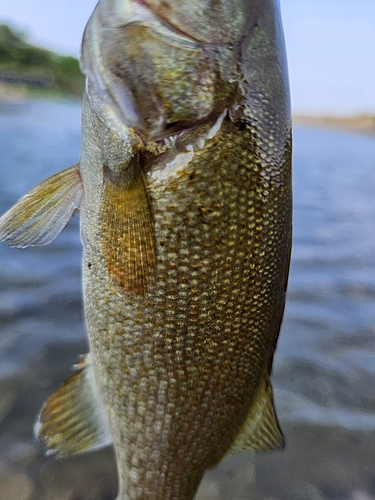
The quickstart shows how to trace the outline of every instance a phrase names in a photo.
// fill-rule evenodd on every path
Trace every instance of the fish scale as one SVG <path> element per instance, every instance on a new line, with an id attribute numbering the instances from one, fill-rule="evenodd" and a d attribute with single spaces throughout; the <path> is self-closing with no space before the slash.
<path id="1" fill-rule="evenodd" d="M 291 243 L 291 123 L 282 32 L 276 0 L 217 0 L 214 10 L 209 0 L 100 0 L 84 32 L 81 65 L 87 77 L 82 114 L 82 149 L 79 163 L 49 178 L 27 194 L 0 219 L 0 238 L 17 247 L 51 243 L 76 210 L 80 210 L 83 251 L 83 296 L 90 351 L 75 367 L 75 372 L 43 405 L 34 431 L 48 452 L 63 456 L 90 451 L 112 443 L 115 449 L 119 479 L 118 500 L 191 500 L 206 469 L 212 467 L 227 454 L 282 448 L 284 443 L 274 408 L 270 374 L 284 307 Z"/>
<path id="2" fill-rule="evenodd" d="M 115 442 L 117 433 L 124 457 L 118 460 L 126 464 L 122 480 L 127 492 L 136 491 L 128 498 L 147 498 L 147 490 L 152 491 L 152 498 L 192 498 L 197 480 L 197 462 L 204 464 L 204 468 L 214 465 L 226 452 L 246 417 L 260 377 L 266 370 L 268 361 L 263 354 L 270 349 L 269 331 L 276 331 L 282 312 L 272 292 L 285 284 L 285 262 L 277 256 L 281 245 L 286 245 L 284 235 L 289 226 L 280 223 L 291 208 L 284 204 L 284 183 L 272 184 L 270 175 L 263 175 L 258 160 L 248 146 L 253 140 L 251 133 L 243 133 L 235 148 L 230 138 L 238 128 L 226 119 L 220 132 L 227 138 L 222 142 L 220 136 L 181 173 L 161 184 L 151 182 L 148 186 L 155 226 L 156 248 L 155 280 L 145 295 L 135 300 L 113 287 L 103 256 L 85 253 L 85 261 L 95 262 L 89 269 L 85 266 L 86 315 L 94 360 L 108 352 L 109 366 L 100 362 L 98 381 L 106 406 L 119 408 L 115 413 L 126 416 L 120 429 L 115 419 L 110 422 Z M 94 240 L 103 232 L 96 218 L 85 223 L 98 227 Z M 112 387 L 117 378 L 123 382 L 114 396 Z M 109 301 L 116 314 L 107 310 Z M 159 450 L 153 450 L 152 443 L 158 443 Z M 179 493 L 168 496 L 168 489 Z M 126 302 L 133 303 L 124 309 Z M 161 476 L 160 465 L 165 469 Z"/>

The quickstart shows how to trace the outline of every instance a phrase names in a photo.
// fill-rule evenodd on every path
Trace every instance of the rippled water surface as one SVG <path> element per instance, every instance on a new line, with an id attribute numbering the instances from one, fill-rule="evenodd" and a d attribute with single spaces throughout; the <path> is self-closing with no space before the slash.
<path id="1" fill-rule="evenodd" d="M 286 437 L 287 447 L 281 452 L 242 455 L 224 460 L 215 470 L 208 472 L 198 494 L 199 499 L 275 500 L 332 499 L 375 500 L 375 196 L 375 138 L 327 130 L 296 128 L 294 134 L 294 244 L 286 313 L 275 360 L 273 380 L 279 417 Z M 19 250 L 0 245 L 0 500 L 111 500 L 116 495 L 116 477 L 111 449 L 62 461 L 44 457 L 32 434 L 33 423 L 43 401 L 70 373 L 70 367 L 86 349 L 80 290 L 80 245 L 78 229 L 78 217 L 74 217 L 60 236 L 48 247 Z M 55 103 L 39 101 L 19 104 L 0 103 L 0 213 L 4 212 L 24 193 L 46 177 L 76 162 L 79 156 L 80 124 L 80 103 Z"/>

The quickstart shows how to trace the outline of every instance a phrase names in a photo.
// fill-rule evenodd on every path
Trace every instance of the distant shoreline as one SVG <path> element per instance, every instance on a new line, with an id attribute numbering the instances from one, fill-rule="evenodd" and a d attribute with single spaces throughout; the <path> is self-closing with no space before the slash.
<path id="1" fill-rule="evenodd" d="M 66 100 L 77 100 L 80 98 L 76 95 L 54 89 L 37 89 L 28 87 L 25 85 L 13 85 L 1 82 L 0 83 L 0 103 L 22 103 L 34 99 L 43 99 Z"/>
<path id="2" fill-rule="evenodd" d="M 293 116 L 293 124 L 297 125 L 317 127 L 321 127 L 339 130 L 345 130 L 350 132 L 371 135 L 375 135 L 375 115 L 339 117 L 331 116 L 313 116 L 297 114 Z M 4 83 L 0 83 L 0 103 L 5 102 L 24 102 L 28 100 L 37 98 L 41 99 L 45 98 L 50 99 L 77 99 L 77 96 L 51 89 L 31 89 L 26 86 L 12 85 Z"/>
<path id="3" fill-rule="evenodd" d="M 299 114 L 293 116 L 293 124 L 298 125 L 329 128 L 339 130 L 345 130 L 350 132 L 371 135 L 375 135 L 375 115 L 365 115 L 336 117 L 334 116 L 319 116 L 297 115 Z"/>

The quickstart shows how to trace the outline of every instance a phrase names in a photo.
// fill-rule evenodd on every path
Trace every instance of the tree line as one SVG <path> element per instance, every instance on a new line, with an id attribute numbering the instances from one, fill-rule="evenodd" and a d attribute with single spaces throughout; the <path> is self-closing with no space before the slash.
<path id="1" fill-rule="evenodd" d="M 81 95 L 84 87 L 84 77 L 80 70 L 78 60 L 70 56 L 62 56 L 42 48 L 34 46 L 29 43 L 25 34 L 5 24 L 0 24 L 0 80 L 4 81 L 11 84 L 22 84 L 29 87 L 49 88 L 64 93 L 75 95 Z"/>

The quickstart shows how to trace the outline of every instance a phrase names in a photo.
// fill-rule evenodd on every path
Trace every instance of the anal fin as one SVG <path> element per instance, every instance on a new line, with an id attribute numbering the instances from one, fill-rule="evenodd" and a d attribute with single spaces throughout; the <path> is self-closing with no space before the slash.
<path id="1" fill-rule="evenodd" d="M 0 218 L 0 242 L 7 240 L 11 246 L 20 247 L 46 245 L 52 242 L 67 224 L 73 213 L 79 206 L 83 191 L 83 187 L 79 171 L 79 165 L 77 164 L 50 177 L 42 182 L 25 195 Z"/>
<path id="2" fill-rule="evenodd" d="M 93 371 L 88 354 L 76 367 L 77 371 L 65 381 L 61 387 L 48 397 L 42 409 L 35 427 L 35 435 L 45 446 L 47 454 L 55 454 L 61 457 L 95 450 L 111 444 L 112 440 L 108 428 L 106 418 L 98 400 Z"/>
<path id="3" fill-rule="evenodd" d="M 262 379 L 260 386 L 255 395 L 254 400 L 249 413 L 240 431 L 226 454 L 234 454 L 252 450 L 254 451 L 279 449 L 284 447 L 284 439 L 279 426 L 274 408 L 272 387 L 268 378 Z"/>

